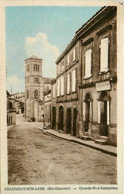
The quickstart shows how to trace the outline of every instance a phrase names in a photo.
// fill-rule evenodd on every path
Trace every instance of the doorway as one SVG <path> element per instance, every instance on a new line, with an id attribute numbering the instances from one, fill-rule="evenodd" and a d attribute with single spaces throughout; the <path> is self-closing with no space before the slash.
<path id="1" fill-rule="evenodd" d="M 67 108 L 67 133 L 71 134 L 71 108 Z"/>
<path id="2" fill-rule="evenodd" d="M 60 106 L 59 109 L 59 130 L 62 130 L 63 131 L 64 124 L 63 120 L 64 122 L 64 110 L 62 106 Z"/>
<path id="3" fill-rule="evenodd" d="M 77 109 L 75 108 L 73 108 L 73 136 L 76 136 L 76 129 L 77 131 L 76 127 L 77 115 Z"/>
<path id="4" fill-rule="evenodd" d="M 52 129 L 55 129 L 56 127 L 56 107 L 52 107 Z"/>

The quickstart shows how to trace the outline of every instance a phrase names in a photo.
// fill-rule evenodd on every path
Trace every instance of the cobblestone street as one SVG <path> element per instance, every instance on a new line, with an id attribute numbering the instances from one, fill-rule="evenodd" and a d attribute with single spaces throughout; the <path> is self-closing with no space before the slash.
<path id="1" fill-rule="evenodd" d="M 117 174 L 116 169 L 116 157 L 105 154 L 95 150 L 75 143 L 49 136 L 45 134 L 36 127 L 40 124 L 38 123 L 30 123 L 24 122 L 24 118 L 16 118 L 21 120 L 17 121 L 18 126 L 11 128 L 8 132 L 8 174 L 9 178 L 8 180 L 9 184 L 13 185 L 30 184 L 66 184 L 116 184 L 116 178 Z"/>

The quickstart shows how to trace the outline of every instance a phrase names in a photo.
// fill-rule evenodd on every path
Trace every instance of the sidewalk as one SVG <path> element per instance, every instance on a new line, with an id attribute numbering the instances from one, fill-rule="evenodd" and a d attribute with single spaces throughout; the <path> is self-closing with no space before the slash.
<path id="1" fill-rule="evenodd" d="M 117 156 L 117 147 L 116 147 L 109 145 L 105 145 L 97 144 L 93 141 L 83 140 L 79 138 L 72 136 L 69 134 L 61 133 L 57 131 L 51 129 L 47 129 L 39 128 L 39 127 L 37 128 L 41 130 L 48 135 L 54 136 L 59 138 L 62 139 L 63 139 L 73 142 L 89 147 L 97 150 L 102 152 L 113 156 Z"/>

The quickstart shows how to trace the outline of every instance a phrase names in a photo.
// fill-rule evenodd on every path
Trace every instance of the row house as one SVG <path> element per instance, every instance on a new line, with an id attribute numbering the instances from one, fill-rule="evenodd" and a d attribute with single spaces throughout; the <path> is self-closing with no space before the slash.
<path id="1" fill-rule="evenodd" d="M 15 125 L 16 123 L 16 114 L 15 101 L 14 101 L 10 98 L 10 94 L 7 90 L 6 92 L 7 102 L 7 126 L 11 125 Z"/>
<path id="2" fill-rule="evenodd" d="M 52 127 L 57 130 L 60 130 L 66 133 L 73 134 L 71 135 L 76 135 L 77 130 L 78 126 L 77 118 L 78 106 L 78 91 L 79 65 L 79 43 L 76 39 L 75 36 L 74 38 L 65 50 L 57 60 L 56 62 L 57 74 L 57 78 L 53 80 L 52 79 L 51 85 L 52 83 L 52 105 L 51 109 L 52 121 Z"/>
<path id="3" fill-rule="evenodd" d="M 44 92 L 51 90 L 51 78 L 43 77 L 42 74 L 42 64 L 43 60 L 42 59 L 38 57 L 33 55 L 25 60 L 25 118 L 30 121 L 35 121 L 40 122 L 44 121 Z M 49 111 L 50 113 L 50 108 Z"/>
<path id="4" fill-rule="evenodd" d="M 89 132 L 90 136 L 94 139 L 103 140 L 103 139 L 107 141 L 112 145 L 116 145 L 117 123 L 117 60 L 116 25 L 117 21 L 116 14 L 116 7 L 104 7 L 94 16 L 75 33 L 79 38 L 81 43 L 81 47 L 80 74 L 80 87 L 79 85 L 80 91 L 80 124 L 79 133 L 81 136 L 85 132 Z"/>
<path id="5" fill-rule="evenodd" d="M 113 6 L 108 6 L 101 9 L 78 30 L 75 34 L 74 38 L 57 60 L 56 62 L 57 70 L 57 75 L 56 79 L 52 81 L 52 104 L 51 112 L 52 118 L 52 127 L 57 130 L 61 130 L 72 135 L 75 135 L 82 138 L 87 132 L 91 139 L 95 140 L 105 136 L 104 140 L 113 145 L 116 145 L 117 123 L 117 42 L 116 38 L 117 24 L 117 8 Z"/>
<path id="6" fill-rule="evenodd" d="M 44 118 L 44 122 L 46 126 L 51 124 L 51 90 L 52 89 L 48 90 L 43 93 L 44 97 L 43 106 Z"/>

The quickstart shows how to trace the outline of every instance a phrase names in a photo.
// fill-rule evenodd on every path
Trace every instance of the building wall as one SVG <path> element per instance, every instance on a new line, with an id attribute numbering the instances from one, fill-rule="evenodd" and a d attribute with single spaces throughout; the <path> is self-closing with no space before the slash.
<path id="1" fill-rule="evenodd" d="M 55 112 L 56 120 L 56 130 L 62 130 L 66 133 L 68 133 L 68 125 L 72 129 L 69 133 L 73 135 L 73 108 L 75 107 L 78 111 L 76 125 L 76 136 L 81 138 L 85 131 L 88 130 L 93 140 L 102 134 L 100 133 L 106 133 L 109 139 L 109 143 L 116 146 L 117 116 L 117 93 L 116 89 L 117 85 L 117 60 L 116 56 L 117 52 L 116 37 L 116 29 L 117 25 L 116 18 L 116 7 L 108 7 L 104 7 L 78 30 L 75 35 L 71 42 L 57 60 L 56 62 L 57 66 L 57 76 L 56 80 L 52 84 L 52 94 L 55 83 L 56 85 L 56 98 L 52 95 L 51 104 L 53 109 L 51 113 Z M 69 87 L 67 83 L 70 78 L 72 88 L 72 77 L 69 78 L 68 74 L 71 74 L 75 67 L 76 69 L 76 90 L 73 94 L 73 91 L 67 92 Z M 103 64 L 104 57 L 102 60 L 103 52 L 105 46 L 106 51 L 108 48 L 108 62 L 107 59 L 107 53 Z M 63 86 L 60 81 L 63 75 L 64 79 L 64 92 L 60 91 Z M 76 45 L 76 60 L 73 61 L 73 50 Z M 104 108 L 104 114 L 106 114 L 105 119 L 101 118 L 103 114 L 103 106 Z M 106 63 L 108 63 L 108 69 L 104 71 Z M 68 119 L 72 120 L 70 126 L 68 124 Z M 60 114 L 63 119 L 63 123 L 61 123 L 61 119 L 59 117 Z M 85 116 L 89 119 L 87 124 Z M 90 71 L 87 69 L 91 66 Z M 89 114 L 88 110 L 92 111 Z M 54 118 L 52 114 L 52 118 Z"/>
<path id="2" fill-rule="evenodd" d="M 12 111 L 14 112 L 7 112 L 7 123 L 8 127 L 10 125 L 15 125 L 16 123 L 16 112 Z"/>
<path id="3" fill-rule="evenodd" d="M 26 109 L 25 112 L 26 119 L 32 119 L 37 121 L 39 116 L 38 117 L 39 111 L 38 113 L 39 108 L 39 104 L 38 106 L 36 101 L 35 103 L 35 100 L 39 100 L 43 101 L 43 85 L 42 68 L 42 59 L 38 58 L 34 56 L 31 57 L 25 60 L 26 67 L 25 76 L 25 109 Z"/>
<path id="4" fill-rule="evenodd" d="M 51 113 L 51 118 L 54 119 L 57 118 L 56 119 L 56 127 L 54 127 L 54 129 L 64 131 L 62 132 L 68 133 L 72 135 L 78 135 L 78 119 L 74 120 L 74 114 L 78 115 L 76 111 L 78 111 L 78 95 L 79 91 L 78 87 L 79 81 L 79 68 L 78 70 L 79 64 L 79 42 L 78 42 L 72 46 L 68 51 L 68 52 L 64 54 L 62 58 L 57 62 L 57 76 L 56 80 L 52 85 L 52 89 L 51 87 L 52 93 L 52 101 L 51 106 L 52 104 Z M 53 98 L 53 90 L 54 86 L 56 88 L 56 92 Z M 55 111 L 55 118 L 54 118 L 53 113 L 53 108 Z M 68 80 L 68 74 L 69 76 L 70 74 L 70 79 Z M 63 78 L 63 86 L 62 83 L 62 76 Z M 68 81 L 69 81 L 70 85 L 68 86 Z M 68 61 L 68 55 L 69 57 L 69 64 Z M 73 76 L 74 69 L 75 71 L 74 75 Z M 58 83 L 60 79 L 60 83 L 58 85 Z M 68 87 L 69 87 L 70 88 L 68 92 Z M 75 49 L 75 53 L 73 53 L 74 51 Z M 59 93 L 58 95 L 58 91 L 59 89 Z M 75 54 L 75 58 L 74 56 Z"/>
<path id="5" fill-rule="evenodd" d="M 117 132 L 117 87 L 117 60 L 116 55 L 117 51 L 116 38 L 116 8 L 112 7 L 107 7 L 104 12 L 101 13 L 98 21 L 97 16 L 91 23 L 91 27 L 89 23 L 89 28 L 84 27 L 80 33 L 81 48 L 81 52 L 80 56 L 81 60 L 80 67 L 81 72 L 80 77 L 81 82 L 80 87 L 80 107 L 81 107 L 79 115 L 80 116 L 79 121 L 80 124 L 79 131 L 80 136 L 82 136 L 86 130 L 86 123 L 84 118 L 87 111 L 88 101 L 85 95 L 89 93 L 92 98 L 91 102 L 92 106 L 92 118 L 89 122 L 88 127 L 88 131 L 90 132 L 93 139 L 101 135 L 101 131 L 103 126 L 101 117 L 99 122 L 99 118 L 102 113 L 103 112 L 99 113 L 98 104 L 104 101 L 104 107 L 107 102 L 110 108 L 107 108 L 107 120 L 109 116 L 109 120 L 107 123 L 109 143 L 113 145 L 117 144 L 116 140 Z M 100 73 L 101 65 L 101 42 L 104 38 L 108 38 L 108 70 Z M 90 48 L 92 51 L 91 61 L 92 67 L 91 71 L 91 76 L 85 78 L 86 70 L 86 53 Z M 108 99 L 101 100 L 103 94 L 107 93 Z M 103 86 L 105 82 L 106 86 Z M 103 106 L 102 104 L 99 106 Z"/>

